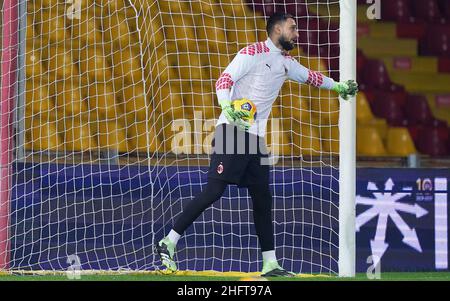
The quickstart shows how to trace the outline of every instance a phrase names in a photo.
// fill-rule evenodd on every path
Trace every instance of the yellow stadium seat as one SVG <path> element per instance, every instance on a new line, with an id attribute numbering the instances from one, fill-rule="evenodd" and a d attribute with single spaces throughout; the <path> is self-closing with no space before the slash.
<path id="1" fill-rule="evenodd" d="M 42 85 L 38 81 L 34 82 L 31 80 L 26 81 L 26 103 L 27 109 L 35 114 L 48 115 L 52 111 L 53 111 L 55 106 L 49 96 L 48 86 Z"/>
<path id="2" fill-rule="evenodd" d="M 322 125 L 337 125 L 339 118 L 339 101 L 337 97 L 336 98 L 331 96 L 326 95 L 317 99 L 312 98 L 311 103 L 311 109 L 312 115 L 319 118 Z"/>
<path id="3" fill-rule="evenodd" d="M 356 115 L 357 123 L 362 124 L 366 124 L 373 120 L 374 118 L 369 104 L 365 94 L 363 92 L 359 92 L 357 95 L 356 100 Z"/>
<path id="4" fill-rule="evenodd" d="M 363 125 L 364 126 L 365 125 L 373 127 L 376 129 L 380 137 L 383 141 L 385 141 L 387 136 L 388 125 L 385 119 L 378 118 L 374 118 L 374 119 Z"/>
<path id="5" fill-rule="evenodd" d="M 95 15 L 89 14 L 87 15 L 89 16 L 83 17 L 79 20 L 75 19 L 72 22 L 71 30 L 72 40 L 76 42 L 76 44 L 82 44 L 76 48 L 82 48 L 82 46 L 93 46 L 96 44 L 102 44 L 103 42 L 102 36 L 99 25 L 96 20 Z"/>
<path id="6" fill-rule="evenodd" d="M 36 117 L 32 122 L 32 127 L 29 132 L 30 143 L 33 150 L 52 150 L 54 151 L 61 150 L 62 141 L 58 134 L 57 128 L 54 121 L 44 120 L 40 120 Z"/>
<path id="7" fill-rule="evenodd" d="M 31 42 L 36 36 L 34 17 L 32 14 L 28 14 L 27 17 L 26 36 L 27 44 L 30 40 Z"/>
<path id="8" fill-rule="evenodd" d="M 133 116 L 136 116 L 139 121 L 143 120 L 147 120 L 149 116 L 149 111 L 150 107 L 146 100 L 145 95 L 144 89 L 142 85 L 129 85 L 123 89 L 123 101 L 125 105 L 125 111 L 128 113 L 133 113 Z"/>
<path id="9" fill-rule="evenodd" d="M 229 18 L 226 23 L 227 29 L 227 34 L 228 42 L 233 43 L 237 43 L 240 47 L 244 47 L 250 44 L 257 42 L 256 31 L 254 27 L 254 23 L 249 19 L 245 18 L 241 19 L 241 18 L 236 19 L 234 18 Z"/>
<path id="10" fill-rule="evenodd" d="M 98 4 L 102 7 L 105 14 L 109 14 L 115 12 L 119 12 L 124 13 L 126 8 L 125 1 L 121 0 L 96 0 Z"/>
<path id="11" fill-rule="evenodd" d="M 357 154 L 361 156 L 386 156 L 386 150 L 384 146 L 383 142 L 378 132 L 375 127 L 367 126 L 358 126 L 356 131 L 357 135 L 356 139 L 357 149 Z"/>
<path id="12" fill-rule="evenodd" d="M 181 1 L 165 0 L 159 0 L 158 3 L 160 11 L 166 13 L 179 13 L 186 12 L 190 9 L 189 8 L 185 3 Z"/>
<path id="13" fill-rule="evenodd" d="M 390 127 L 387 132 L 387 150 L 390 155 L 401 156 L 406 156 L 417 153 L 414 143 L 407 128 L 405 127 Z"/>
<path id="14" fill-rule="evenodd" d="M 294 119 L 303 123 L 308 123 L 311 118 L 311 113 L 309 109 L 309 101 L 305 98 L 299 98 L 295 95 L 289 95 L 285 94 L 280 97 L 280 101 L 283 117 L 290 117 Z"/>
<path id="15" fill-rule="evenodd" d="M 322 59 L 315 57 L 300 56 L 299 61 L 302 65 L 311 70 L 320 72 L 321 73 L 327 76 L 328 76 L 328 68 L 326 64 Z M 291 56 L 294 56 L 294 53 L 290 53 Z"/>
<path id="16" fill-rule="evenodd" d="M 66 41 L 66 39 L 70 37 L 70 33 L 66 30 L 66 26 L 64 16 L 64 14 L 54 12 L 50 13 L 44 12 L 40 12 L 42 13 L 36 15 L 40 17 L 38 25 L 40 25 L 40 33 L 46 43 L 62 43 Z"/>
<path id="17" fill-rule="evenodd" d="M 110 16 L 103 19 L 103 28 L 104 32 L 103 35 L 105 41 L 112 42 L 119 46 L 121 48 L 125 48 L 131 45 L 137 45 L 138 41 L 135 36 L 132 28 L 131 27 L 131 22 L 127 19 L 125 15 L 119 13 L 115 13 Z"/>
<path id="18" fill-rule="evenodd" d="M 201 79 L 205 79 L 208 77 L 203 74 L 203 69 L 200 58 L 201 55 L 192 53 L 188 54 L 181 53 L 176 56 L 176 61 L 173 61 L 174 66 L 177 66 L 180 76 L 183 79 L 196 80 Z"/>
<path id="19" fill-rule="evenodd" d="M 291 155 L 292 150 L 292 146 L 290 142 L 289 135 L 289 129 L 284 130 L 281 120 L 277 119 L 270 119 L 267 123 L 266 133 L 265 138 L 266 144 L 270 153 L 274 155 Z"/>
<path id="20" fill-rule="evenodd" d="M 293 152 L 296 155 L 309 155 L 313 156 L 320 155 L 321 149 L 321 145 L 319 137 L 319 130 L 317 126 L 295 123 L 292 129 L 292 142 L 294 147 Z"/>
<path id="21" fill-rule="evenodd" d="M 116 105 L 115 94 L 112 86 L 108 84 L 99 84 L 93 84 L 89 86 L 89 105 L 90 109 L 95 111 L 98 118 L 106 117 L 107 118 L 114 118 L 119 116 L 121 112 L 120 110 L 120 106 Z"/>
<path id="22" fill-rule="evenodd" d="M 179 119 L 184 118 L 184 110 L 185 108 L 183 104 L 183 100 L 179 88 L 174 86 L 165 85 L 156 93 L 154 95 L 153 102 L 159 111 L 160 112 L 168 116 L 173 119 Z"/>
<path id="23" fill-rule="evenodd" d="M 38 50 L 32 49 L 28 49 L 28 47 L 25 55 L 26 75 L 28 78 L 32 78 L 36 76 L 40 76 L 43 72 L 43 68 L 41 58 L 40 52 Z"/>
<path id="24" fill-rule="evenodd" d="M 97 133 L 98 143 L 99 147 L 107 149 L 112 149 L 116 150 L 120 152 L 127 152 L 128 150 L 127 140 L 125 128 L 124 126 L 116 121 L 103 121 L 99 122 L 93 122 L 91 131 Z"/>
<path id="25" fill-rule="evenodd" d="M 112 77 L 111 71 L 104 54 L 100 47 L 85 47 L 80 52 L 80 56 L 79 60 L 81 75 L 87 75 L 91 80 L 96 81 L 103 81 L 110 80 Z"/>
<path id="26" fill-rule="evenodd" d="M 88 123 L 80 121 L 78 118 L 67 118 L 61 120 L 58 125 L 60 131 L 64 132 L 64 142 L 65 150 L 70 151 L 86 151 L 93 150 L 97 148 L 97 142 L 93 137 Z"/>
<path id="27" fill-rule="evenodd" d="M 70 51 L 65 49 L 62 47 L 50 47 L 48 50 L 46 58 L 47 58 L 47 62 L 49 71 L 53 79 L 67 79 L 78 75 L 78 69 L 76 65 L 73 61 L 72 55 Z"/>
<path id="28" fill-rule="evenodd" d="M 123 77 L 127 82 L 131 84 L 135 84 L 143 80 L 142 70 L 139 55 L 130 48 L 127 48 L 122 51 L 114 53 L 112 60 L 112 62 L 114 69 L 114 73 L 116 77 Z"/>
<path id="29" fill-rule="evenodd" d="M 63 112 L 64 116 L 69 117 L 69 116 L 78 115 L 87 112 L 88 108 L 86 102 L 83 100 L 84 96 L 82 90 L 78 85 L 75 85 L 69 82 L 57 82 L 56 104 L 57 108 Z"/>
<path id="30" fill-rule="evenodd" d="M 135 123 L 128 127 L 128 137 L 129 139 L 130 151 L 146 152 L 147 150 L 150 152 L 156 152 L 161 151 L 161 143 L 160 139 L 157 134 L 157 131 L 155 126 L 144 121 L 140 121 Z"/>
<path id="31" fill-rule="evenodd" d="M 219 116 L 215 116 L 215 110 L 216 106 L 215 99 L 216 97 L 211 88 L 211 86 L 206 83 L 193 82 L 191 87 L 189 87 L 185 90 L 183 90 L 183 97 L 185 101 L 185 107 L 190 110 L 194 112 L 201 112 L 204 119 L 211 119 Z"/>
<path id="32" fill-rule="evenodd" d="M 322 148 L 324 152 L 335 154 L 339 154 L 339 130 L 338 126 L 334 126 L 328 127 L 329 126 L 324 126 L 322 127 L 321 128 Z"/>

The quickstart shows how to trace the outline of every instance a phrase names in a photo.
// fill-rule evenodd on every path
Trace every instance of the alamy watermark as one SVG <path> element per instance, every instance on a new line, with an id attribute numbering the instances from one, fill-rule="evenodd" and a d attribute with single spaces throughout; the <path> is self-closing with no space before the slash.
<path id="1" fill-rule="evenodd" d="M 371 265 L 367 268 L 366 274 L 368 279 L 372 280 L 377 279 L 381 279 L 381 261 L 379 257 L 380 256 L 372 255 L 368 257 L 366 262 Z"/>
<path id="2" fill-rule="evenodd" d="M 370 4 L 367 10 L 366 15 L 368 19 L 373 20 L 377 20 L 381 19 L 381 0 L 366 0 L 367 4 Z"/>
<path id="3" fill-rule="evenodd" d="M 67 269 L 66 274 L 67 278 L 71 280 L 76 280 L 81 279 L 81 263 L 80 259 L 78 255 L 69 255 L 66 262 L 69 265 Z"/>
<path id="4" fill-rule="evenodd" d="M 273 118 L 269 120 L 257 120 L 255 125 L 256 129 L 266 132 L 266 126 L 270 121 L 270 139 L 271 145 L 267 146 L 264 138 L 259 136 L 255 133 L 250 134 L 241 130 L 235 130 L 235 127 L 229 126 L 225 126 L 223 131 L 219 130 L 215 130 L 217 121 L 213 119 L 202 119 L 202 111 L 194 112 L 194 120 L 182 119 L 177 119 L 172 121 L 171 128 L 173 135 L 171 142 L 171 151 L 175 154 L 209 154 L 213 151 L 218 154 L 262 154 L 266 156 L 261 157 L 261 165 L 273 165 L 277 163 L 282 139 L 281 124 L 281 119 L 277 118 Z M 211 146 L 214 139 L 214 151 Z"/>

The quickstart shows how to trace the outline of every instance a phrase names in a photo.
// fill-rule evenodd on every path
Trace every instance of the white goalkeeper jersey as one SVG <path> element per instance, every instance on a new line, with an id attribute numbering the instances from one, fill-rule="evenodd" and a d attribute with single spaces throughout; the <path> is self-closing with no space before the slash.
<path id="1" fill-rule="evenodd" d="M 216 93 L 219 100 L 232 100 L 244 98 L 251 100 L 255 104 L 257 111 L 255 121 L 249 129 L 250 133 L 264 137 L 268 118 L 273 105 L 285 80 L 288 79 L 322 88 L 331 90 L 334 84 L 334 80 L 319 73 L 308 69 L 303 66 L 296 60 L 292 57 L 286 54 L 274 45 L 269 37 L 265 42 L 259 42 L 248 46 L 240 50 L 216 82 Z M 219 118 L 216 126 L 225 123 L 229 123 L 222 112 Z"/>

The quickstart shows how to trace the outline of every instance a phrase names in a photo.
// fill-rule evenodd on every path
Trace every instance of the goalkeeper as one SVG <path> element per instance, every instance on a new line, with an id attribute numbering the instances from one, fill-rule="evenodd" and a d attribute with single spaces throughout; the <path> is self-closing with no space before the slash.
<path id="1" fill-rule="evenodd" d="M 208 182 L 203 189 L 184 209 L 167 236 L 157 243 L 156 249 L 161 258 L 162 263 L 170 270 L 177 270 L 174 256 L 177 242 L 186 229 L 200 216 L 202 212 L 220 198 L 228 184 L 236 184 L 240 187 L 246 187 L 252 199 L 254 224 L 261 248 L 263 260 L 262 277 L 293 276 L 293 274 L 283 269 L 278 263 L 275 251 L 272 217 L 272 197 L 269 185 L 269 166 L 263 158 L 268 158 L 264 140 L 266 125 L 273 103 L 276 99 L 283 84 L 286 79 L 308 84 L 320 88 L 336 91 L 345 100 L 356 95 L 358 88 L 356 81 L 336 82 L 332 79 L 302 66 L 298 61 L 288 55 L 288 51 L 292 50 L 299 36 L 295 20 L 292 15 L 276 13 L 269 18 L 266 26 L 268 37 L 266 41 L 253 44 L 242 49 L 229 64 L 216 83 L 216 93 L 222 112 L 217 123 L 214 138 L 212 144 L 213 148 L 208 175 Z M 257 117 L 252 124 L 244 120 L 250 114 L 245 111 L 235 111 L 231 104 L 233 99 L 251 99 L 257 108 Z"/>

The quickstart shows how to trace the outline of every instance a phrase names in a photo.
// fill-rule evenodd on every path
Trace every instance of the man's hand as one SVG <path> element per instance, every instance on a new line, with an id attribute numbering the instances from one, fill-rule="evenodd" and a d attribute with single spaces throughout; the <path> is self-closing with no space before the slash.
<path id="1" fill-rule="evenodd" d="M 248 117 L 250 116 L 249 112 L 245 111 L 236 111 L 232 108 L 231 103 L 231 101 L 225 100 L 220 100 L 219 103 L 225 116 L 230 123 L 235 125 L 239 127 L 241 130 L 245 130 L 245 131 L 249 129 L 251 125 L 247 122 L 241 119 L 244 117 Z"/>
<path id="2" fill-rule="evenodd" d="M 333 90 L 337 92 L 344 100 L 348 100 L 349 96 L 353 97 L 357 94 L 358 90 L 358 84 L 353 80 L 348 80 L 344 82 L 338 82 L 334 84 Z"/>

